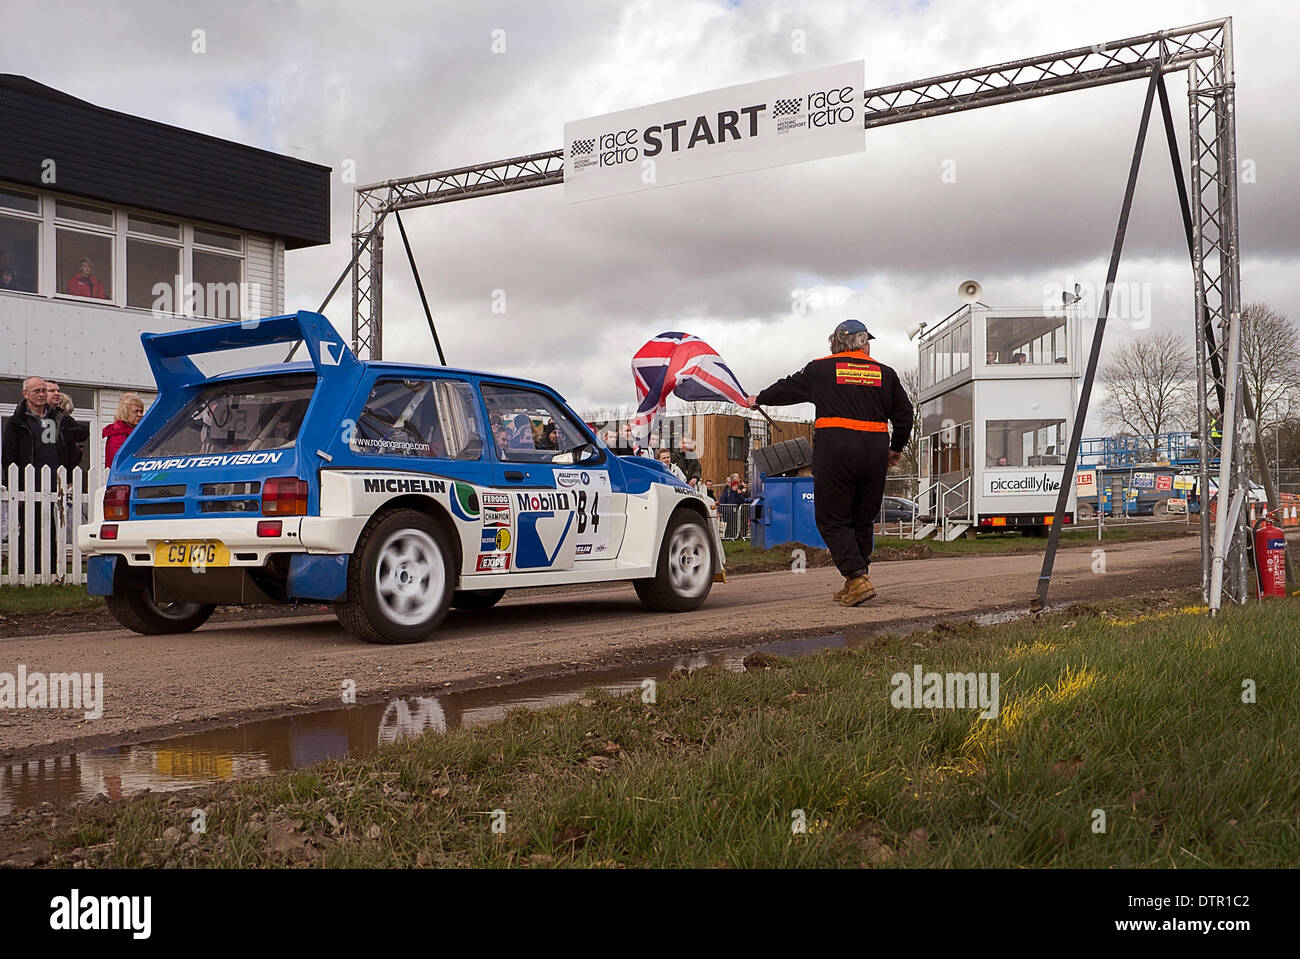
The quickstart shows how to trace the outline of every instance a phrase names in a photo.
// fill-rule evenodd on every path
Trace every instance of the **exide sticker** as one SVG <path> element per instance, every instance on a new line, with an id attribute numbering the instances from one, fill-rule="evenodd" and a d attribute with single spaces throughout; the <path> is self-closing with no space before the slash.
<path id="1" fill-rule="evenodd" d="M 477 559 L 476 572 L 491 572 L 508 571 L 510 564 L 510 555 L 502 553 L 479 555 Z"/>

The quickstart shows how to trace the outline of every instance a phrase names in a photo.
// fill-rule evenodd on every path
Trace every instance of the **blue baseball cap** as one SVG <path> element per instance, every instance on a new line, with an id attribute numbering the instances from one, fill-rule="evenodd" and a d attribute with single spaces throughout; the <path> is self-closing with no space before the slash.
<path id="1" fill-rule="evenodd" d="M 865 325 L 857 319 L 846 319 L 837 325 L 834 331 L 837 334 L 846 334 L 867 333 L 868 339 L 874 339 L 874 335 L 870 334 Z"/>

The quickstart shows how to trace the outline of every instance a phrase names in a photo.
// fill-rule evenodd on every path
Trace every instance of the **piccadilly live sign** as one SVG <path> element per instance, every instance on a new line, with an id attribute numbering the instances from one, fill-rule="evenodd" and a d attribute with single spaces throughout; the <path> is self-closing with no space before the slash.
<path id="1" fill-rule="evenodd" d="M 866 150 L 863 111 L 864 62 L 859 61 L 716 90 L 564 124 L 564 202 L 575 202 Z"/>

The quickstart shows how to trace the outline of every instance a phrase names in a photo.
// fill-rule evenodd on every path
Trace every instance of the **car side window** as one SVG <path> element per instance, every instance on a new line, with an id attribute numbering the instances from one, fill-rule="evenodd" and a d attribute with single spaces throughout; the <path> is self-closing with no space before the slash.
<path id="1" fill-rule="evenodd" d="M 582 462 L 599 457 L 599 451 L 593 446 L 586 432 L 561 404 L 545 394 L 525 388 L 483 384 L 482 391 L 495 447 L 499 459 L 508 462 L 558 463 Z"/>
<path id="2" fill-rule="evenodd" d="M 459 460 L 476 460 L 482 457 L 484 446 L 472 387 L 466 382 L 441 378 L 432 380 L 418 379 L 379 379 L 353 424 L 349 444 L 354 453 Z"/>

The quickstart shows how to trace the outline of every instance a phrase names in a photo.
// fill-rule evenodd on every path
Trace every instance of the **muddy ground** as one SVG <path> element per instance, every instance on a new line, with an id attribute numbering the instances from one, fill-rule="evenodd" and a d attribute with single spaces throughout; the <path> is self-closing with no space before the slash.
<path id="1" fill-rule="evenodd" d="M 104 715 L 91 721 L 73 710 L 0 710 L 0 762 L 200 730 L 340 703 L 342 684 L 351 679 L 360 702 L 451 687 L 468 688 L 657 659 L 687 652 L 809 635 L 910 628 L 914 624 L 1005 609 L 1026 608 L 1042 559 L 1033 554 L 879 563 L 871 572 L 880 595 L 865 606 L 848 610 L 833 603 L 829 595 L 842 583 L 833 568 L 814 568 L 739 576 L 715 587 L 704 607 L 690 614 L 650 614 L 643 609 L 629 584 L 511 592 L 495 609 L 476 612 L 452 611 L 434 639 L 410 646 L 374 646 L 355 640 L 328 614 L 211 623 L 186 636 L 144 637 L 122 629 L 0 638 L 0 671 L 103 672 Z M 1051 596 L 1053 604 L 1199 585 L 1198 539 L 1117 545 L 1106 549 L 1106 573 L 1095 573 L 1090 550 L 1064 550 L 1058 555 Z"/>

